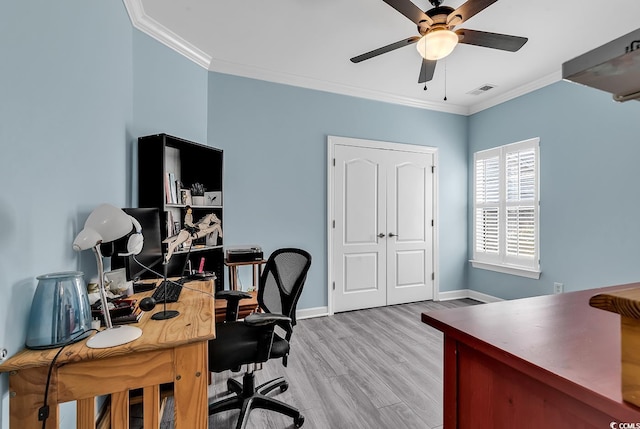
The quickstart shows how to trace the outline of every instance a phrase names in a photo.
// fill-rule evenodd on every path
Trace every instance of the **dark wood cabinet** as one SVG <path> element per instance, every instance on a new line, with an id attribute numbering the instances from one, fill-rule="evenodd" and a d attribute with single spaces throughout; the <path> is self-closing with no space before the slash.
<path id="1" fill-rule="evenodd" d="M 547 428 L 575 428 L 594 429 L 614 427 L 633 427 L 640 422 L 640 408 L 623 401 L 621 379 L 620 315 L 589 307 L 589 301 L 592 296 L 624 289 L 640 287 L 640 283 L 612 287 L 588 290 L 422 313 L 422 321 L 444 333 L 444 429 Z"/>
<path id="2" fill-rule="evenodd" d="M 158 134 L 138 138 L 138 207 L 158 207 L 160 212 L 161 234 L 163 241 L 176 234 L 185 227 L 185 217 L 188 205 L 191 209 L 194 224 L 206 216 L 213 214 L 220 224 L 222 232 L 224 227 L 223 206 L 223 151 L 203 144 L 193 142 L 165 134 Z M 190 271 L 199 271 L 201 265 L 204 271 L 216 274 L 216 290 L 224 289 L 223 233 L 213 233 L 187 242 L 177 247 L 166 266 L 168 276 L 181 276 Z M 195 201 L 195 195 L 191 195 L 191 189 L 195 183 L 202 185 L 205 190 L 204 201 Z M 168 244 L 163 242 L 163 253 L 167 254 Z"/>

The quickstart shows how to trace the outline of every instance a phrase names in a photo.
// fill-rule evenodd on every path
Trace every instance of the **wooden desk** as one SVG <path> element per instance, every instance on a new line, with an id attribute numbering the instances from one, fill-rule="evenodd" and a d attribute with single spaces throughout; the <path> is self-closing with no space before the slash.
<path id="1" fill-rule="evenodd" d="M 95 429 L 95 396 L 111 394 L 111 428 L 116 429 L 129 428 L 129 415 L 128 390 L 143 387 L 144 429 L 159 428 L 160 384 L 174 382 L 175 410 L 175 428 L 208 429 L 208 410 L 207 385 L 208 379 L 207 342 L 215 337 L 214 300 L 209 296 L 183 288 L 179 303 L 167 304 L 167 308 L 180 311 L 180 315 L 172 319 L 157 321 L 150 318 L 161 307 L 145 313 L 137 325 L 143 332 L 141 337 L 130 343 L 108 349 L 92 349 L 85 347 L 86 340 L 67 346 L 60 355 L 53 370 L 49 393 L 50 415 L 47 421 L 47 429 L 59 428 L 58 404 L 77 400 L 77 429 Z M 42 406 L 48 367 L 58 349 L 42 350 L 29 350 L 25 349 L 0 365 L 0 372 L 9 372 L 10 407 L 10 429 L 39 429 L 43 424 L 37 420 L 38 408 Z M 211 291 L 213 287 L 211 280 L 189 283 L 190 287 Z M 134 295 L 139 298 L 150 295 L 150 291 Z"/>
<path id="2" fill-rule="evenodd" d="M 640 408 L 622 401 L 621 378 L 620 324 L 619 315 L 589 307 L 589 298 L 599 293 L 632 287 L 640 287 L 638 283 L 615 287 L 597 289 L 423 313 L 421 320 L 444 333 L 444 428 L 479 429 L 512 428 L 609 428 L 611 422 L 640 423 Z"/>
<path id="3" fill-rule="evenodd" d="M 241 266 L 252 266 L 253 270 L 253 287 L 257 290 L 259 282 L 259 278 L 262 272 L 262 265 L 266 263 L 266 260 L 263 259 L 259 260 L 240 262 L 230 262 L 225 260 L 224 264 L 228 266 L 229 270 L 229 274 L 230 290 L 237 290 L 238 278 L 237 269 Z"/>

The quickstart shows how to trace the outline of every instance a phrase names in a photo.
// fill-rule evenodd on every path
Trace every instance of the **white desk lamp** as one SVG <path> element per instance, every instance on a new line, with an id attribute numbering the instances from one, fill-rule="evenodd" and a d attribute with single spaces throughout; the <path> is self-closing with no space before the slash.
<path id="1" fill-rule="evenodd" d="M 120 209 L 108 204 L 102 204 L 95 209 L 86 220 L 84 228 L 77 236 L 73 243 L 73 250 L 78 251 L 92 249 L 97 259 L 99 290 L 106 328 L 92 337 L 87 342 L 87 346 L 91 348 L 106 348 L 124 344 L 132 341 L 141 336 L 142 330 L 136 327 L 123 325 L 113 326 L 110 316 L 104 282 L 104 269 L 100 245 L 104 243 L 108 243 L 123 237 L 132 231 L 134 227 L 137 232 L 130 237 L 127 246 L 127 254 L 120 254 L 121 257 L 140 253 L 143 245 L 143 238 L 140 225 L 137 220 Z"/>

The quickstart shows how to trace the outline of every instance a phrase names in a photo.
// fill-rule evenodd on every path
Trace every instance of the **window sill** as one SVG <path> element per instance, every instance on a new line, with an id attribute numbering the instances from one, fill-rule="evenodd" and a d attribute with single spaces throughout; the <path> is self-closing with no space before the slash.
<path id="1" fill-rule="evenodd" d="M 539 279 L 541 272 L 540 270 L 529 269 L 525 268 L 508 265 L 496 264 L 472 260 L 470 262 L 474 268 L 478 268 L 492 271 L 524 277 L 534 279 Z"/>

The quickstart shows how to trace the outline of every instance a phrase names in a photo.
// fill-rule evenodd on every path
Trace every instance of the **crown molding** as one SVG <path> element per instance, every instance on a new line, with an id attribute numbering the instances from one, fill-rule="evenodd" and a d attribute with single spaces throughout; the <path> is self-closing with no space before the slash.
<path id="1" fill-rule="evenodd" d="M 216 72 L 294 86 L 299 87 L 378 101 L 419 108 L 463 115 L 467 115 L 469 110 L 466 106 L 452 104 L 436 103 L 409 97 L 404 97 L 380 91 L 375 91 L 343 84 L 276 71 L 219 60 L 214 58 L 211 62 L 209 69 Z"/>
<path id="2" fill-rule="evenodd" d="M 562 80 L 562 73 L 560 69 L 554 72 L 536 80 L 494 97 L 477 104 L 470 106 L 468 115 L 472 115 L 481 111 L 521 96 L 559 81 Z"/>
<path id="3" fill-rule="evenodd" d="M 468 107 L 449 103 L 427 101 L 416 98 L 399 96 L 394 94 L 357 87 L 324 80 L 311 78 L 252 66 L 248 66 L 214 58 L 150 17 L 146 14 L 141 0 L 123 0 L 131 21 L 134 27 L 206 69 L 211 71 L 305 88 L 389 103 L 424 109 L 468 116 L 531 92 L 561 80 L 561 69 L 535 81 Z"/>
<path id="4" fill-rule="evenodd" d="M 340 84 L 333 82 L 305 77 L 261 68 L 243 65 L 213 58 L 209 55 L 150 17 L 146 14 L 141 0 L 123 0 L 133 26 L 137 29 L 155 39 L 206 69 L 212 71 L 266 81 L 362 98 L 419 108 L 463 115 L 468 115 L 469 109 L 465 106 L 450 104 L 430 102 L 416 98 L 404 97 L 384 92 L 371 90 Z"/>
<path id="5" fill-rule="evenodd" d="M 145 13 L 141 0 L 123 0 L 133 26 L 139 30 L 186 57 L 207 70 L 211 61 L 211 56 L 206 53 L 153 19 Z"/>

